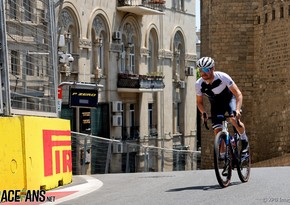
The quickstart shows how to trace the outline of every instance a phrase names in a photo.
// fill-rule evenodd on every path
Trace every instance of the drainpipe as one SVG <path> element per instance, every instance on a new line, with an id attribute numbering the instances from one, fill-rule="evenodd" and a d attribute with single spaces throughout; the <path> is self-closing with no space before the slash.
<path id="1" fill-rule="evenodd" d="M 161 110 L 160 112 L 161 116 L 160 120 L 161 128 L 161 133 L 160 131 L 161 137 L 161 147 L 164 148 L 164 116 L 164 89 L 160 95 L 160 99 L 161 107 L 160 105 Z M 160 34 L 161 40 L 160 44 L 161 46 L 160 50 L 163 50 L 163 15 L 161 15 L 159 16 L 160 24 Z M 164 150 L 162 150 L 161 169 L 162 173 L 164 170 Z M 162 74 L 164 70 L 164 56 L 162 56 L 162 57 L 161 67 L 160 67 Z"/>

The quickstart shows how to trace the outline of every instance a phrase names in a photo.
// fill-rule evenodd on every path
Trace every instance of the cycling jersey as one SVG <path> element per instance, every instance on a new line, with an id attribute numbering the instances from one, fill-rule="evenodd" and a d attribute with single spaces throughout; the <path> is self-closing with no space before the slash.
<path id="1" fill-rule="evenodd" d="M 201 78 L 197 80 L 196 85 L 196 93 L 198 96 L 202 96 L 203 94 L 208 97 L 209 100 L 211 104 L 211 115 L 214 116 L 218 115 L 222 115 L 226 112 L 231 115 L 236 109 L 236 101 L 235 97 L 229 89 L 232 85 L 233 87 L 234 82 L 231 77 L 227 74 L 223 72 L 218 71 L 214 71 L 214 79 L 212 83 L 210 84 Z M 213 126 L 214 129 L 221 126 L 221 121 L 217 120 L 212 120 Z"/>
<path id="2" fill-rule="evenodd" d="M 196 94 L 201 97 L 203 93 L 204 94 L 208 97 L 210 101 L 219 101 L 221 100 L 230 99 L 233 95 L 229 89 L 234 83 L 234 82 L 231 77 L 227 74 L 223 72 L 218 71 L 214 71 L 214 78 L 213 83 L 209 84 L 204 80 L 201 78 L 197 80 L 196 85 Z"/>

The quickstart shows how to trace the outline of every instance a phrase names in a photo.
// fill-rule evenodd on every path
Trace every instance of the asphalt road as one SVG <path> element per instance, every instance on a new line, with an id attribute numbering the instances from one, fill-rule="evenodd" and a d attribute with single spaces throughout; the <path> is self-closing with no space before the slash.
<path id="1" fill-rule="evenodd" d="M 64 205 L 77 205 L 81 204 L 86 205 L 186 205 L 213 204 L 217 205 L 222 204 L 248 205 L 253 204 L 290 204 L 290 167 L 273 167 L 269 168 L 252 168 L 249 182 L 245 183 L 241 183 L 237 175 L 236 171 L 233 172 L 232 185 L 224 189 L 220 188 L 215 177 L 214 170 L 203 170 L 175 172 L 153 173 L 114 174 L 96 175 L 91 175 L 104 183 L 99 189 L 79 198 L 69 201 L 60 203 Z"/>

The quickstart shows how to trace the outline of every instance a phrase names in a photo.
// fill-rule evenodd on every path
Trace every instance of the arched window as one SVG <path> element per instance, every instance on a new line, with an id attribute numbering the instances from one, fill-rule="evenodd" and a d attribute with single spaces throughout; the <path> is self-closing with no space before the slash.
<path id="1" fill-rule="evenodd" d="M 105 53 L 107 38 L 107 33 L 106 26 L 105 22 L 101 16 L 96 16 L 93 21 L 92 30 L 92 34 L 91 36 L 93 44 L 92 47 L 92 53 L 91 70 L 91 74 L 96 74 L 96 78 L 100 78 L 105 72 Z"/>
<path id="2" fill-rule="evenodd" d="M 102 42 L 104 38 L 102 34 L 101 34 L 99 38 L 100 38 L 99 42 L 98 53 L 98 67 L 103 70 L 104 68 L 104 47 Z"/>
<path id="3" fill-rule="evenodd" d="M 60 26 L 61 33 L 64 37 L 65 42 L 65 46 L 59 49 L 63 52 L 66 53 L 71 54 L 74 59 L 74 61 L 69 63 L 66 67 L 64 67 L 60 68 L 61 73 L 65 75 L 63 79 L 61 76 L 61 81 L 71 80 L 66 78 L 71 77 L 71 73 L 75 73 L 77 72 L 79 68 L 78 63 L 78 54 L 77 56 L 78 50 L 78 40 L 79 42 L 78 33 L 78 29 L 77 23 L 72 13 L 70 10 L 66 8 L 62 10 L 59 24 Z"/>
<path id="4" fill-rule="evenodd" d="M 121 60 L 120 63 L 121 61 L 120 72 L 123 73 L 127 70 L 126 69 L 125 58 L 126 52 L 124 44 L 122 44 L 121 47 L 121 52 L 120 56 Z"/>
<path id="5" fill-rule="evenodd" d="M 135 73 L 137 72 L 136 67 L 138 65 L 136 56 L 137 44 L 138 44 L 136 38 L 136 32 L 134 28 L 131 24 L 132 23 L 126 23 L 123 28 L 123 40 L 124 48 L 123 57 L 121 65 L 121 70 L 125 70 L 125 72 L 131 73 Z"/>
<path id="6" fill-rule="evenodd" d="M 133 43 L 129 43 L 128 47 L 129 45 L 129 71 L 133 73 L 135 73 L 135 45 Z"/>
<path id="7" fill-rule="evenodd" d="M 154 65 L 153 61 L 154 53 L 154 49 L 152 48 L 154 48 L 152 36 L 150 35 L 149 39 L 148 48 L 148 71 L 149 73 L 153 72 L 153 63 Z"/>
<path id="8" fill-rule="evenodd" d="M 185 83 L 185 54 L 184 43 L 184 39 L 181 32 L 180 31 L 176 32 L 176 33 L 174 37 L 173 48 L 173 73 L 174 83 L 173 87 L 174 87 L 172 95 L 173 97 L 173 132 L 176 133 L 182 133 L 184 130 L 183 122 L 184 114 L 184 102 L 180 99 L 184 99 L 185 91 L 184 93 Z"/>
<path id="9" fill-rule="evenodd" d="M 147 59 L 148 73 L 155 72 L 157 72 L 158 58 L 158 49 L 157 34 L 155 29 L 152 29 L 150 32 L 148 40 L 148 54 Z"/>
<path id="10" fill-rule="evenodd" d="M 176 80 L 179 80 L 184 78 L 185 59 L 184 43 L 182 35 L 180 32 L 177 32 L 174 37 L 173 51 L 174 55 L 173 64 L 173 75 L 175 76 Z"/>

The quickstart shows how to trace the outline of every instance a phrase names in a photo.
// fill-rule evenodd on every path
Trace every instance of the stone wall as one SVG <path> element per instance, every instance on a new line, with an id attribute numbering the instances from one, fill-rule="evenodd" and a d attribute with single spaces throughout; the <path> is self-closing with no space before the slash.
<path id="1" fill-rule="evenodd" d="M 253 143 L 260 144 L 255 150 L 257 154 L 255 160 L 259 161 L 283 155 L 290 152 L 290 139 L 289 130 L 290 126 L 289 122 L 290 118 L 290 82 L 289 78 L 290 42 L 290 28 L 289 1 L 272 1 L 260 1 L 256 10 L 255 33 L 255 69 L 256 69 L 254 89 L 255 91 L 254 112 L 258 114 L 254 121 L 259 138 Z M 275 10 L 275 16 L 272 15 Z M 267 16 L 267 21 L 264 17 Z M 280 14 L 282 8 L 282 15 Z"/>
<path id="2" fill-rule="evenodd" d="M 274 1 L 230 0 L 214 0 L 216 1 L 202 0 L 201 33 L 201 56 L 210 56 L 214 58 L 216 62 L 216 70 L 220 70 L 230 74 L 242 92 L 244 97 L 243 106 L 243 116 L 242 120 L 246 125 L 247 133 L 250 139 L 253 161 L 256 162 L 280 156 L 286 153 L 290 152 L 289 122 L 290 118 L 289 111 L 290 89 L 288 88 L 290 83 L 288 71 L 290 44 L 289 1 L 282 3 Z M 202 128 L 202 149 L 201 168 L 211 168 L 213 164 L 213 137 L 208 137 L 211 133 Z M 280 10 L 283 6 L 284 16 L 280 19 Z M 271 17 L 273 8 L 275 11 L 275 20 Z M 265 12 L 267 15 L 268 20 L 265 24 Z"/>

